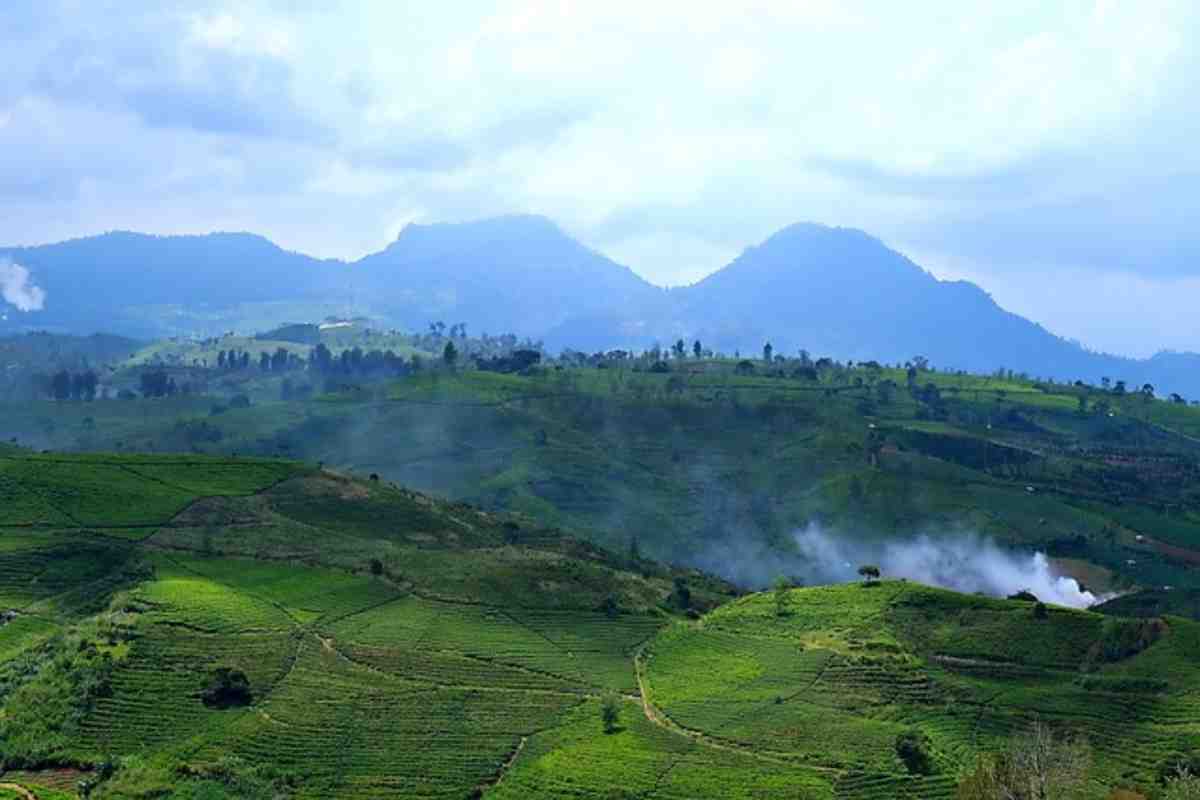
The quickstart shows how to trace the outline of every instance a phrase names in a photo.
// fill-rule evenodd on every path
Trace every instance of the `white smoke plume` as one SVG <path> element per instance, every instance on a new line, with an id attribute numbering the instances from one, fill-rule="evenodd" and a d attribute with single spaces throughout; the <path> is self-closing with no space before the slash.
<path id="1" fill-rule="evenodd" d="M 0 259 L 0 294 L 5 302 L 24 312 L 39 311 L 44 308 L 47 293 L 31 281 L 31 275 L 28 269 L 7 259 Z"/>
<path id="2" fill-rule="evenodd" d="M 795 534 L 796 553 L 785 553 L 741 542 L 722 545 L 703 553 L 696 564 L 742 585 L 763 588 L 780 574 L 796 578 L 809 585 L 858 581 L 857 568 L 865 563 L 879 566 L 885 577 L 902 578 L 967 593 L 981 592 L 1001 598 L 1027 589 L 1044 602 L 1081 609 L 1109 599 L 1082 589 L 1076 580 L 1057 573 L 1044 553 L 1006 550 L 990 539 L 972 533 L 938 536 L 923 535 L 879 541 L 861 540 L 842 535 L 831 535 L 815 524 Z"/>

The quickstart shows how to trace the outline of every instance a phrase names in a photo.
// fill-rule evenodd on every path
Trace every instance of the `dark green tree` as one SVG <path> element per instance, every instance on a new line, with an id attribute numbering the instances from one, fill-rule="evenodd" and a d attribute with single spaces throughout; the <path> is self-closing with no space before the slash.
<path id="1" fill-rule="evenodd" d="M 443 361 L 445 365 L 452 368 L 456 363 L 458 356 L 458 351 L 453 342 L 448 340 L 443 350 Z"/>

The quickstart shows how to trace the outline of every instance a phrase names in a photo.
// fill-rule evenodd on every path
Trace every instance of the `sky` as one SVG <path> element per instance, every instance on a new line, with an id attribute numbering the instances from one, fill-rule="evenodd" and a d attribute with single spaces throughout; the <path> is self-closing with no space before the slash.
<path id="1" fill-rule="evenodd" d="M 6 0 L 0 32 L 0 244 L 34 244 L 117 229 L 164 233 L 249 229 L 297 251 L 350 259 L 384 247 L 407 223 L 466 220 L 506 213 L 544 213 L 585 243 L 663 286 L 694 282 L 785 225 L 805 221 L 862 228 L 942 277 L 975 280 L 1002 304 L 1094 349 L 1144 356 L 1162 348 L 1200 351 L 1200 116 L 1193 91 L 1200 78 L 1200 5 L 1193 0 L 1062 2 L 705 2 L 701 0 L 433 3 L 256 0 L 144 3 L 139 0 Z"/>

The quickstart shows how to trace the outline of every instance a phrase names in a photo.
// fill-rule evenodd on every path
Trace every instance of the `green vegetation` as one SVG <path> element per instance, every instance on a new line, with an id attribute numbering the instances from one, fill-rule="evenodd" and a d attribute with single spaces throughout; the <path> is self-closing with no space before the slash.
<path id="1" fill-rule="evenodd" d="M 1059 796 L 1105 800 L 1112 790 L 1185 796 L 1200 743 L 1200 628 L 1198 617 L 1200 410 L 1133 392 L 1041 383 L 1007 374 L 987 377 L 806 360 L 722 361 L 680 341 L 673 355 L 574 357 L 539 365 L 531 350 L 486 351 L 464 336 L 382 337 L 375 344 L 403 354 L 377 376 L 368 367 L 305 367 L 363 346 L 363 331 L 289 326 L 266 338 L 157 343 L 107 374 L 100 387 L 134 386 L 148 367 L 180 385 L 207 375 L 202 391 L 120 399 L 39 400 L 3 409 L 0 432 L 50 452 L 0 445 L 0 768 L 0 784 L 27 787 L 40 797 L 147 798 L 489 798 L 985 798 L 1028 776 L 1027 763 L 1061 762 Z M 896 580 L 875 564 L 850 564 L 861 584 L 801 588 L 793 532 L 809 524 L 874 540 L 927 530 L 981 532 L 1009 545 L 1043 550 L 1095 591 L 1127 590 L 1096 612 L 1072 611 L 1018 591 L 1011 600 L 966 596 Z M 748 596 L 705 573 L 653 560 L 705 565 L 769 592 Z M 195 366 L 230 350 L 262 358 L 263 368 Z"/>
<path id="2" fill-rule="evenodd" d="M 1200 648 L 1200 625 L 1174 617 L 1162 622 L 1159 638 L 1142 650 L 1107 653 L 1114 624 L 1134 630 L 1146 623 L 1111 619 L 1091 612 L 1051 608 L 1048 619 L 1034 623 L 1029 604 L 957 594 L 903 582 L 793 590 L 792 613 L 780 619 L 770 597 L 758 594 L 726 605 L 706 616 L 702 627 L 677 623 L 658 637 L 643 656 L 645 689 L 657 712 L 693 735 L 734 749 L 831 770 L 842 795 L 894 797 L 911 790 L 921 797 L 950 797 L 980 758 L 1007 752 L 1013 736 L 1026 746 L 1029 726 L 1037 719 L 1061 740 L 1055 747 L 1086 742 L 1093 757 L 1089 771 L 1071 758 L 1090 786 L 1083 794 L 1051 793 L 1045 797 L 1106 796 L 1101 787 L 1155 786 L 1161 768 L 1176 751 L 1195 751 L 1200 729 L 1192 712 L 1200 696 L 1200 678 L 1193 661 Z M 1034 759 L 1017 747 L 1013 758 Z"/>
<path id="3" fill-rule="evenodd" d="M 281 373 L 253 368 L 188 378 L 210 354 L 158 355 L 160 367 L 203 392 L 169 397 L 81 402 L 34 401 L 10 408 L 0 419 L 0 436 L 56 450 L 195 452 L 221 456 L 300 457 L 493 510 L 522 513 L 624 552 L 634 536 L 647 557 L 720 567 L 720 547 L 732 529 L 758 547 L 786 556 L 793 548 L 792 532 L 815 522 L 829 530 L 880 539 L 906 533 L 970 530 L 1018 547 L 1043 549 L 1093 589 L 1187 590 L 1200 557 L 1200 517 L 1195 513 L 1200 462 L 1200 408 L 1109 388 L 1041 382 L 1009 374 L 986 376 L 796 359 L 774 356 L 772 364 L 683 356 L 572 356 L 506 374 L 477 367 L 496 363 L 496 340 L 372 333 L 352 326 L 319 334 L 337 364 L 347 347 L 407 349 L 403 376 L 336 373 L 330 381 L 314 367 Z M 220 340 L 172 347 L 242 348 L 276 348 L 277 340 Z M 48 520 L 46 501 L 39 495 L 18 499 L 28 515 Z M 168 482 L 186 492 L 226 490 L 173 474 Z M 765 587 L 778 573 L 726 575 L 746 584 Z M 116 370 L 131 383 L 145 366 L 130 362 Z M 281 399 L 283 380 L 312 389 Z M 142 512 L 114 498 L 131 525 Z M 446 343 L 458 353 L 453 367 L 442 362 Z M 313 345 L 283 342 L 313 358 Z M 63 501 L 51 507 L 69 516 L 73 505 Z M 120 491 L 119 474 L 103 480 Z"/>
<path id="4" fill-rule="evenodd" d="M 290 462 L 174 456 L 47 456 L 9 452 L 5 457 L 11 496 L 43 498 L 42 513 L 23 506 L 0 540 L 0 701 L 0 785 L 27 787 L 38 797 L 148 798 L 487 797 L 947 798 L 990 780 L 1008 779 L 1027 754 L 1011 745 L 1038 720 L 1053 742 L 1088 743 L 1081 797 L 1103 798 L 1110 788 L 1158 788 L 1200 750 L 1199 625 L 1178 617 L 1127 619 L 1048 606 L 1039 620 L 1033 603 L 967 596 L 893 580 L 819 588 L 792 588 L 784 578 L 767 594 L 741 597 L 713 578 L 616 555 L 534 522 Z M 92 487 L 116 469 L 129 511 Z"/>

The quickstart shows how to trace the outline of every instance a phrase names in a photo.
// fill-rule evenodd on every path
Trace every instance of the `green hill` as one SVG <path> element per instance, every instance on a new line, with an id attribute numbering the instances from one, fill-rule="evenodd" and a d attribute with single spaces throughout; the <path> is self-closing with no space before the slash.
<path id="1" fill-rule="evenodd" d="M 677 584 L 687 586 L 691 608 L 704 609 L 730 596 L 724 585 L 695 573 L 665 571 L 649 562 L 625 564 L 591 545 L 524 521 L 441 502 L 380 482 L 358 481 L 288 462 L 187 457 L 0 455 L 0 760 L 34 786 L 51 769 L 96 767 L 88 781 L 116 766 L 95 797 L 274 797 L 463 796 L 494 781 L 524 738 L 553 727 L 604 692 L 635 692 L 632 652 L 678 613 Z M 247 704 L 223 708 L 206 706 L 204 690 L 220 668 L 244 675 Z"/>
<path id="2" fill-rule="evenodd" d="M 0 785 L 28 787 L 39 797 L 73 796 L 82 780 L 95 798 L 464 798 L 859 798 L 947 797 L 976 754 L 991 750 L 1035 716 L 1087 735 L 1097 755 L 1095 786 L 1149 785 L 1170 754 L 1200 749 L 1200 675 L 1194 669 L 1200 626 L 1179 618 L 1132 621 L 1032 604 L 960 595 L 901 582 L 790 591 L 783 616 L 772 594 L 736 598 L 726 585 L 700 574 L 620 558 L 532 520 L 442 501 L 380 481 L 358 479 L 288 461 L 188 456 L 34 455 L 10 449 L 0 454 L 0 718 Z M 896 738 L 911 730 L 930 737 L 934 775 L 913 777 L 896 755 Z M 600 711 L 607 702 L 618 710 L 615 727 L 606 733 Z"/>
<path id="3" fill-rule="evenodd" d="M 1047 383 L 1010 375 L 977 376 L 918 369 L 910 380 L 905 370 L 866 366 L 672 359 L 667 372 L 655 372 L 649 360 L 613 358 L 586 367 L 571 359 L 519 376 L 425 365 L 414 375 L 388 382 L 345 381 L 336 392 L 280 401 L 279 378 L 258 373 L 221 380 L 253 401 L 243 408 L 215 395 L 70 403 L 38 402 L 7 408 L 0 418 L 0 440 L 14 436 L 38 448 L 290 456 L 401 482 L 415 489 L 494 510 L 525 513 L 624 553 L 635 538 L 647 556 L 714 570 L 745 585 L 760 586 L 804 566 L 796 559 L 794 533 L 812 524 L 837 535 L 878 542 L 925 533 L 974 532 L 1023 550 L 1043 550 L 1096 591 L 1196 586 L 1194 564 L 1200 563 L 1200 531 L 1195 476 L 1200 473 L 1200 408 L 1110 389 Z M 294 380 L 321 385 L 318 377 L 299 371 Z"/>

